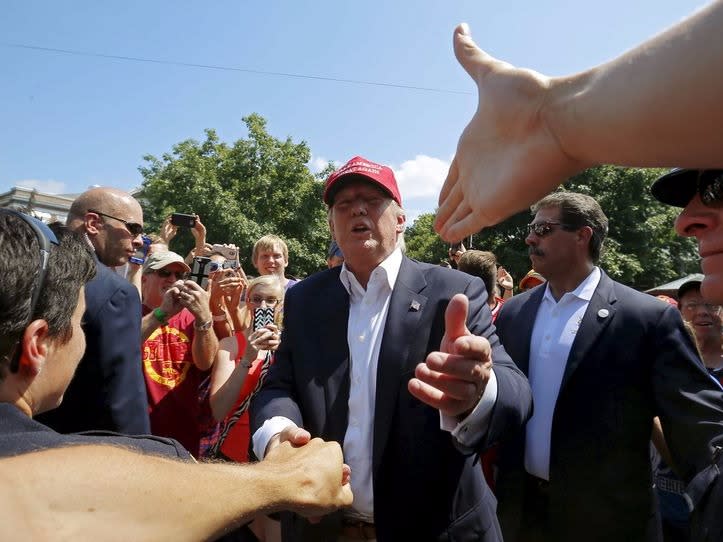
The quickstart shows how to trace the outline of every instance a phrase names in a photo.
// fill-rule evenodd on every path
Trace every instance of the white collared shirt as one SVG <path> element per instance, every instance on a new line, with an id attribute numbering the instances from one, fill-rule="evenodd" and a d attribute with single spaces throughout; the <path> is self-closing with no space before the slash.
<path id="1" fill-rule="evenodd" d="M 593 294 L 599 283 L 601 275 L 599 268 L 594 267 L 591 273 L 572 292 L 567 292 L 556 302 L 548 284 L 537 313 L 531 337 L 528 377 L 532 391 L 534 406 L 534 413 L 526 426 L 525 468 L 528 473 L 549 481 L 550 444 L 553 415 L 563 376 L 573 342 Z"/>

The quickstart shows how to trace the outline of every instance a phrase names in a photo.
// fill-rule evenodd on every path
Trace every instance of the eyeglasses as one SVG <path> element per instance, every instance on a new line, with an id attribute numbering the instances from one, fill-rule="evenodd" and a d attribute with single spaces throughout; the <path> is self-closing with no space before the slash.
<path id="1" fill-rule="evenodd" d="M 260 305 L 265 302 L 268 307 L 275 307 L 279 303 L 279 299 L 272 297 L 266 297 L 266 298 L 256 295 L 249 297 L 249 303 L 256 305 Z"/>
<path id="2" fill-rule="evenodd" d="M 717 207 L 723 205 L 723 170 L 703 170 L 698 174 L 697 185 L 697 190 L 703 204 L 710 207 Z"/>
<path id="3" fill-rule="evenodd" d="M 544 237 L 548 235 L 553 232 L 557 225 L 563 229 L 571 229 L 574 227 L 569 225 L 554 221 L 545 221 L 547 222 L 531 223 L 527 225 L 528 235 L 532 233 L 539 237 Z"/>
<path id="4" fill-rule="evenodd" d="M 681 305 L 682 309 L 688 311 L 694 312 L 703 307 L 709 312 L 714 314 L 719 312 L 721 307 L 720 305 L 714 305 L 714 304 L 691 301 L 692 302 L 687 302 Z"/>
<path id="5" fill-rule="evenodd" d="M 187 273 L 180 271 L 172 271 L 164 269 L 161 269 L 154 272 L 158 275 L 158 276 L 165 279 L 173 275 L 176 280 L 185 280 L 187 277 Z"/>
<path id="6" fill-rule="evenodd" d="M 43 289 L 46 276 L 51 248 L 51 244 L 58 246 L 59 243 L 55 234 L 45 223 L 35 218 L 10 209 L 0 209 L 0 212 L 18 217 L 24 221 L 33 231 L 37 239 L 40 246 L 40 266 L 38 273 L 32 292 L 30 310 L 30 319 L 34 316 L 40 294 Z M 19 362 L 22 348 L 18 348 L 19 342 L 15 346 L 10 362 L 10 371 L 16 373 L 19 368 Z"/>
<path id="7" fill-rule="evenodd" d="M 101 216 L 113 219 L 123 223 L 125 227 L 128 231 L 134 238 L 144 233 L 143 227 L 140 223 L 129 222 L 120 218 L 92 209 L 88 209 L 88 212 L 91 212 Z"/>

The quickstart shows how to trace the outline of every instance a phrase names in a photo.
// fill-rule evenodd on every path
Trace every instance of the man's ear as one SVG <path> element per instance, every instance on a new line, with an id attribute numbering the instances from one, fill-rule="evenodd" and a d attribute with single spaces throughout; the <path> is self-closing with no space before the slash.
<path id="1" fill-rule="evenodd" d="M 84 217 L 85 231 L 90 235 L 97 235 L 102 226 L 103 223 L 100 216 L 94 213 L 87 212 Z"/>
<path id="2" fill-rule="evenodd" d="M 49 350 L 48 344 L 49 338 L 48 334 L 49 330 L 47 320 L 39 319 L 31 322 L 24 330 L 21 340 L 21 345 L 22 349 L 19 361 L 20 370 L 28 372 L 34 376 L 40 373 L 46 361 Z"/>
<path id="3" fill-rule="evenodd" d="M 589 246 L 591 239 L 593 235 L 593 229 L 589 226 L 584 226 L 578 230 L 578 234 L 579 238 L 585 246 Z"/>
<path id="4" fill-rule="evenodd" d="M 396 228 L 397 233 L 401 233 L 404 231 L 405 227 L 406 220 L 406 216 L 404 213 L 400 213 L 397 217 L 397 221 Z"/>

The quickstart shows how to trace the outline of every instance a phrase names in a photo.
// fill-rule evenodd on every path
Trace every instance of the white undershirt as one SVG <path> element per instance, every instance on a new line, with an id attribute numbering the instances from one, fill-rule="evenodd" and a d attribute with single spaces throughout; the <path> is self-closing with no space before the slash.
<path id="1" fill-rule="evenodd" d="M 552 423 L 556 402 L 572 345 L 590 300 L 600 280 L 601 274 L 598 268 L 594 267 L 591 273 L 572 292 L 567 292 L 556 302 L 548 284 L 537 313 L 530 341 L 530 351 L 528 377 L 531 386 L 535 412 L 526 425 L 525 468 L 528 473 L 549 481 L 550 444 Z"/>

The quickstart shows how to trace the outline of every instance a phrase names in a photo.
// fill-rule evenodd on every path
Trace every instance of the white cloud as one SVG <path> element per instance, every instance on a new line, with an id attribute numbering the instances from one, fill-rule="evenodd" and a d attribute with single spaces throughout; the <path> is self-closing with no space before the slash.
<path id="1" fill-rule="evenodd" d="M 41 192 L 44 192 L 50 194 L 63 194 L 66 190 L 66 184 L 61 181 L 51 180 L 24 179 L 10 183 L 15 186 L 20 186 L 25 188 L 36 189 Z"/>
<path id="2" fill-rule="evenodd" d="M 310 171 L 314 174 L 316 174 L 322 171 L 328 166 L 329 160 L 323 157 L 319 156 L 312 156 L 312 157 L 308 164 L 307 164 Z M 342 164 L 336 161 L 332 161 L 335 167 L 340 167 Z"/>
<path id="3" fill-rule="evenodd" d="M 424 155 L 417 155 L 414 159 L 403 162 L 398 168 L 393 168 L 403 200 L 414 198 L 436 198 L 446 177 L 451 162 Z"/>

